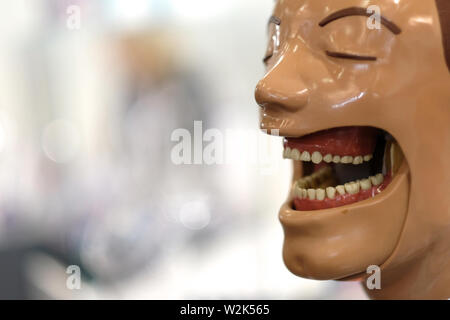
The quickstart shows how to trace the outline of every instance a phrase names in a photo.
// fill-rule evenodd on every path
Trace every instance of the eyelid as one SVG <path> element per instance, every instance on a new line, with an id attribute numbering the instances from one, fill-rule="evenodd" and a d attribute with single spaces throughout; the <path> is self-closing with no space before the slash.
<path id="1" fill-rule="evenodd" d="M 281 25 L 281 19 L 275 16 L 271 16 L 269 20 L 269 24 L 273 23 L 273 24 L 277 25 Z"/>
<path id="2" fill-rule="evenodd" d="M 353 54 L 339 52 L 335 52 L 326 50 L 327 51 L 325 51 L 328 56 L 336 58 L 348 59 L 362 61 L 376 61 L 377 59 L 377 57 L 373 56 L 365 56 Z"/>
<path id="3" fill-rule="evenodd" d="M 263 62 L 265 65 L 267 63 L 269 59 L 273 57 L 273 54 L 269 54 L 271 55 L 266 55 L 268 56 L 264 57 Z"/>

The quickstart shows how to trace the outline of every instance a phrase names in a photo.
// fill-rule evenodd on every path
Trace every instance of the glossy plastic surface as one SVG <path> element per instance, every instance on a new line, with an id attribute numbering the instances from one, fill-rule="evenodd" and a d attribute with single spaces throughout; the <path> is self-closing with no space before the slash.
<path id="1" fill-rule="evenodd" d="M 322 131 L 314 134 L 305 136 L 300 139 L 292 138 L 287 138 L 286 141 L 285 146 L 303 151 L 307 151 L 311 154 L 316 151 L 317 151 L 324 155 L 329 154 L 343 156 L 349 156 L 368 155 L 373 154 L 375 148 L 377 136 L 377 130 L 373 128 L 363 127 L 345 127 Z"/>
<path id="2" fill-rule="evenodd" d="M 300 276 L 318 279 L 332 279 L 357 278 L 363 277 L 368 266 L 373 264 L 382 266 L 382 290 L 367 291 L 373 298 L 433 298 L 450 299 L 450 73 L 446 63 L 443 34 L 437 8 L 435 0 L 373 0 L 369 4 L 379 6 L 381 15 L 402 31 L 397 32 L 387 24 L 382 24 L 380 29 L 368 28 L 368 16 L 352 15 L 333 20 L 321 27 L 320 22 L 335 12 L 351 7 L 366 8 L 368 2 L 363 0 L 278 0 L 269 29 L 269 44 L 266 54 L 267 72 L 257 86 L 255 96 L 261 108 L 261 129 L 279 129 L 282 136 L 298 137 L 326 129 L 350 126 L 372 126 L 389 132 L 399 143 L 406 158 L 403 166 L 386 189 L 376 197 L 344 207 L 309 212 L 292 210 L 291 196 L 280 210 L 280 219 L 285 230 L 284 259 L 289 269 Z M 294 167 L 294 178 L 301 176 L 301 166 Z M 447 21 L 442 24 L 444 28 L 450 25 Z"/>

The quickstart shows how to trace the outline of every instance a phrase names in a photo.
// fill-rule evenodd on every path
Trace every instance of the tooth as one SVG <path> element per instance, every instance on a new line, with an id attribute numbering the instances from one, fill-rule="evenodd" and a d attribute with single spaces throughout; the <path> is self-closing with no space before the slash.
<path id="1" fill-rule="evenodd" d="M 308 198 L 311 200 L 315 200 L 316 194 L 316 193 L 315 189 L 309 189 L 307 190 Z"/>
<path id="2" fill-rule="evenodd" d="M 320 185 L 329 180 L 332 180 L 332 169 L 329 167 L 324 167 L 317 172 L 317 176 L 315 180 L 319 188 L 320 187 L 322 186 Z M 326 185 L 329 186 L 331 185 Z"/>
<path id="3" fill-rule="evenodd" d="M 353 164 L 355 165 L 362 164 L 363 162 L 363 158 L 362 156 L 358 156 L 353 159 Z"/>
<path id="4" fill-rule="evenodd" d="M 349 182 L 351 183 L 346 183 L 344 186 L 347 193 L 351 194 L 355 194 L 359 192 L 359 184 L 355 182 Z"/>
<path id="5" fill-rule="evenodd" d="M 295 195 L 300 199 L 302 199 L 302 188 L 297 188 L 296 191 Z"/>
<path id="6" fill-rule="evenodd" d="M 323 189 L 316 189 L 316 194 L 317 200 L 324 200 L 325 198 L 325 190 Z"/>
<path id="7" fill-rule="evenodd" d="M 391 146 L 390 151 L 390 152 L 391 174 L 394 175 L 398 170 L 399 169 L 403 159 L 403 154 L 398 144 L 394 141 Z"/>
<path id="8" fill-rule="evenodd" d="M 351 156 L 345 156 L 341 158 L 341 163 L 348 164 L 353 162 L 353 157 Z"/>
<path id="9" fill-rule="evenodd" d="M 377 186 L 383 182 L 384 178 L 382 174 L 380 173 L 375 176 L 371 176 L 370 179 L 373 185 L 376 186 Z"/>
<path id="10" fill-rule="evenodd" d="M 360 186 L 362 190 L 369 190 L 372 186 L 370 179 L 364 179 L 360 181 Z"/>
<path id="11" fill-rule="evenodd" d="M 334 157 L 330 154 L 328 154 L 324 156 L 323 159 L 324 162 L 328 163 L 332 162 L 333 158 Z"/>
<path id="12" fill-rule="evenodd" d="M 350 183 L 346 183 L 344 186 L 347 193 L 351 194 L 352 188 Z"/>
<path id="13" fill-rule="evenodd" d="M 308 195 L 307 192 L 307 190 L 305 189 L 301 189 L 301 194 L 302 198 L 306 199 Z"/>
<path id="14" fill-rule="evenodd" d="M 295 186 L 294 189 L 294 197 L 297 198 L 301 198 L 301 189 L 299 187 Z"/>
<path id="15" fill-rule="evenodd" d="M 365 155 L 363 159 L 365 159 L 363 160 L 367 162 L 370 161 L 373 157 L 373 155 L 371 154 L 367 155 Z"/>
<path id="16" fill-rule="evenodd" d="M 322 155 L 318 152 L 317 151 L 313 153 L 311 157 L 312 162 L 316 164 L 320 163 L 322 160 Z"/>
<path id="17" fill-rule="evenodd" d="M 321 180 L 319 175 L 315 174 L 314 174 L 312 175 L 311 176 L 312 180 L 312 184 L 311 185 L 315 187 L 320 183 L 320 179 Z"/>
<path id="18" fill-rule="evenodd" d="M 300 159 L 302 161 L 309 161 L 311 160 L 311 156 L 310 156 L 309 152 L 305 151 L 301 154 Z"/>
<path id="19" fill-rule="evenodd" d="M 318 186 L 318 188 L 325 188 L 336 185 L 336 179 L 332 176 L 328 176 L 327 178 L 322 181 L 321 182 Z"/>
<path id="20" fill-rule="evenodd" d="M 314 152 L 311 156 L 311 161 L 316 164 L 320 164 L 318 163 L 322 162 L 323 157 L 322 157 L 321 153 L 316 151 L 317 152 Z"/>
<path id="21" fill-rule="evenodd" d="M 283 158 L 287 159 L 288 158 L 290 157 L 291 149 L 288 147 L 287 146 L 284 150 L 283 154 Z"/>
<path id="22" fill-rule="evenodd" d="M 384 176 L 380 173 L 375 176 L 375 177 L 377 180 L 378 184 L 381 184 L 384 180 Z"/>
<path id="23" fill-rule="evenodd" d="M 331 167 L 327 166 L 322 168 L 318 171 L 318 175 L 321 177 L 327 177 L 327 176 L 331 175 L 332 171 Z"/>
<path id="24" fill-rule="evenodd" d="M 293 186 L 292 192 L 293 192 L 294 197 L 297 196 L 297 189 L 299 189 L 298 184 L 297 186 L 297 182 L 295 182 Z"/>
<path id="25" fill-rule="evenodd" d="M 300 160 L 300 154 L 299 150 L 295 149 L 292 149 L 290 157 L 291 157 L 291 159 L 299 161 L 297 160 Z"/>
<path id="26" fill-rule="evenodd" d="M 307 181 L 306 183 L 305 179 L 301 179 L 297 181 L 297 183 L 298 187 L 302 188 L 306 188 L 307 186 Z"/>
<path id="27" fill-rule="evenodd" d="M 333 162 L 337 164 L 338 163 L 340 163 L 341 159 L 341 157 L 337 155 L 333 157 Z"/>
<path id="28" fill-rule="evenodd" d="M 314 178 L 318 178 L 322 177 L 326 173 L 324 169 L 326 168 L 322 168 L 320 169 L 312 174 L 312 175 Z"/>
<path id="29" fill-rule="evenodd" d="M 312 187 L 313 183 L 313 178 L 310 176 L 308 176 L 304 178 L 304 180 L 306 183 L 308 187 Z"/>
<path id="30" fill-rule="evenodd" d="M 328 198 L 333 199 L 335 198 L 336 190 L 334 187 L 330 187 L 326 188 L 326 193 Z"/>
<path id="31" fill-rule="evenodd" d="M 339 185 L 335 187 L 337 191 L 340 195 L 344 195 L 346 194 L 345 187 L 343 185 Z"/>

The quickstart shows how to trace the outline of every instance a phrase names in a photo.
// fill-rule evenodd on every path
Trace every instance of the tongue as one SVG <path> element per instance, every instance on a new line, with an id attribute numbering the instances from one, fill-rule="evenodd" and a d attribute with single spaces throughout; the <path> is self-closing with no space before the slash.
<path id="1" fill-rule="evenodd" d="M 376 144 L 378 130 L 370 127 L 342 127 L 338 128 L 330 129 L 315 133 L 299 138 L 285 138 L 285 147 L 295 148 L 302 152 L 307 151 L 311 154 L 316 151 L 320 152 L 324 156 L 328 154 L 342 156 L 361 156 L 373 154 Z"/>

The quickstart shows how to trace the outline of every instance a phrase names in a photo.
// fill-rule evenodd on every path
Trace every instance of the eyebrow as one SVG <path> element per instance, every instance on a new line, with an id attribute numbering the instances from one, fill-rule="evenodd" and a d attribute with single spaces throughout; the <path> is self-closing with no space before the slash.
<path id="1" fill-rule="evenodd" d="M 358 7 L 350 7 L 338 11 L 331 14 L 322 20 L 319 24 L 320 28 L 325 26 L 333 21 L 349 16 L 364 16 L 369 17 L 373 15 L 372 13 L 368 13 L 366 8 Z M 393 34 L 397 35 L 401 33 L 401 28 L 393 22 L 384 17 L 380 15 L 381 23 L 390 30 Z"/>
<path id="2" fill-rule="evenodd" d="M 273 23 L 277 25 L 280 25 L 281 23 L 281 19 L 275 16 L 271 16 L 269 20 L 268 24 Z"/>

